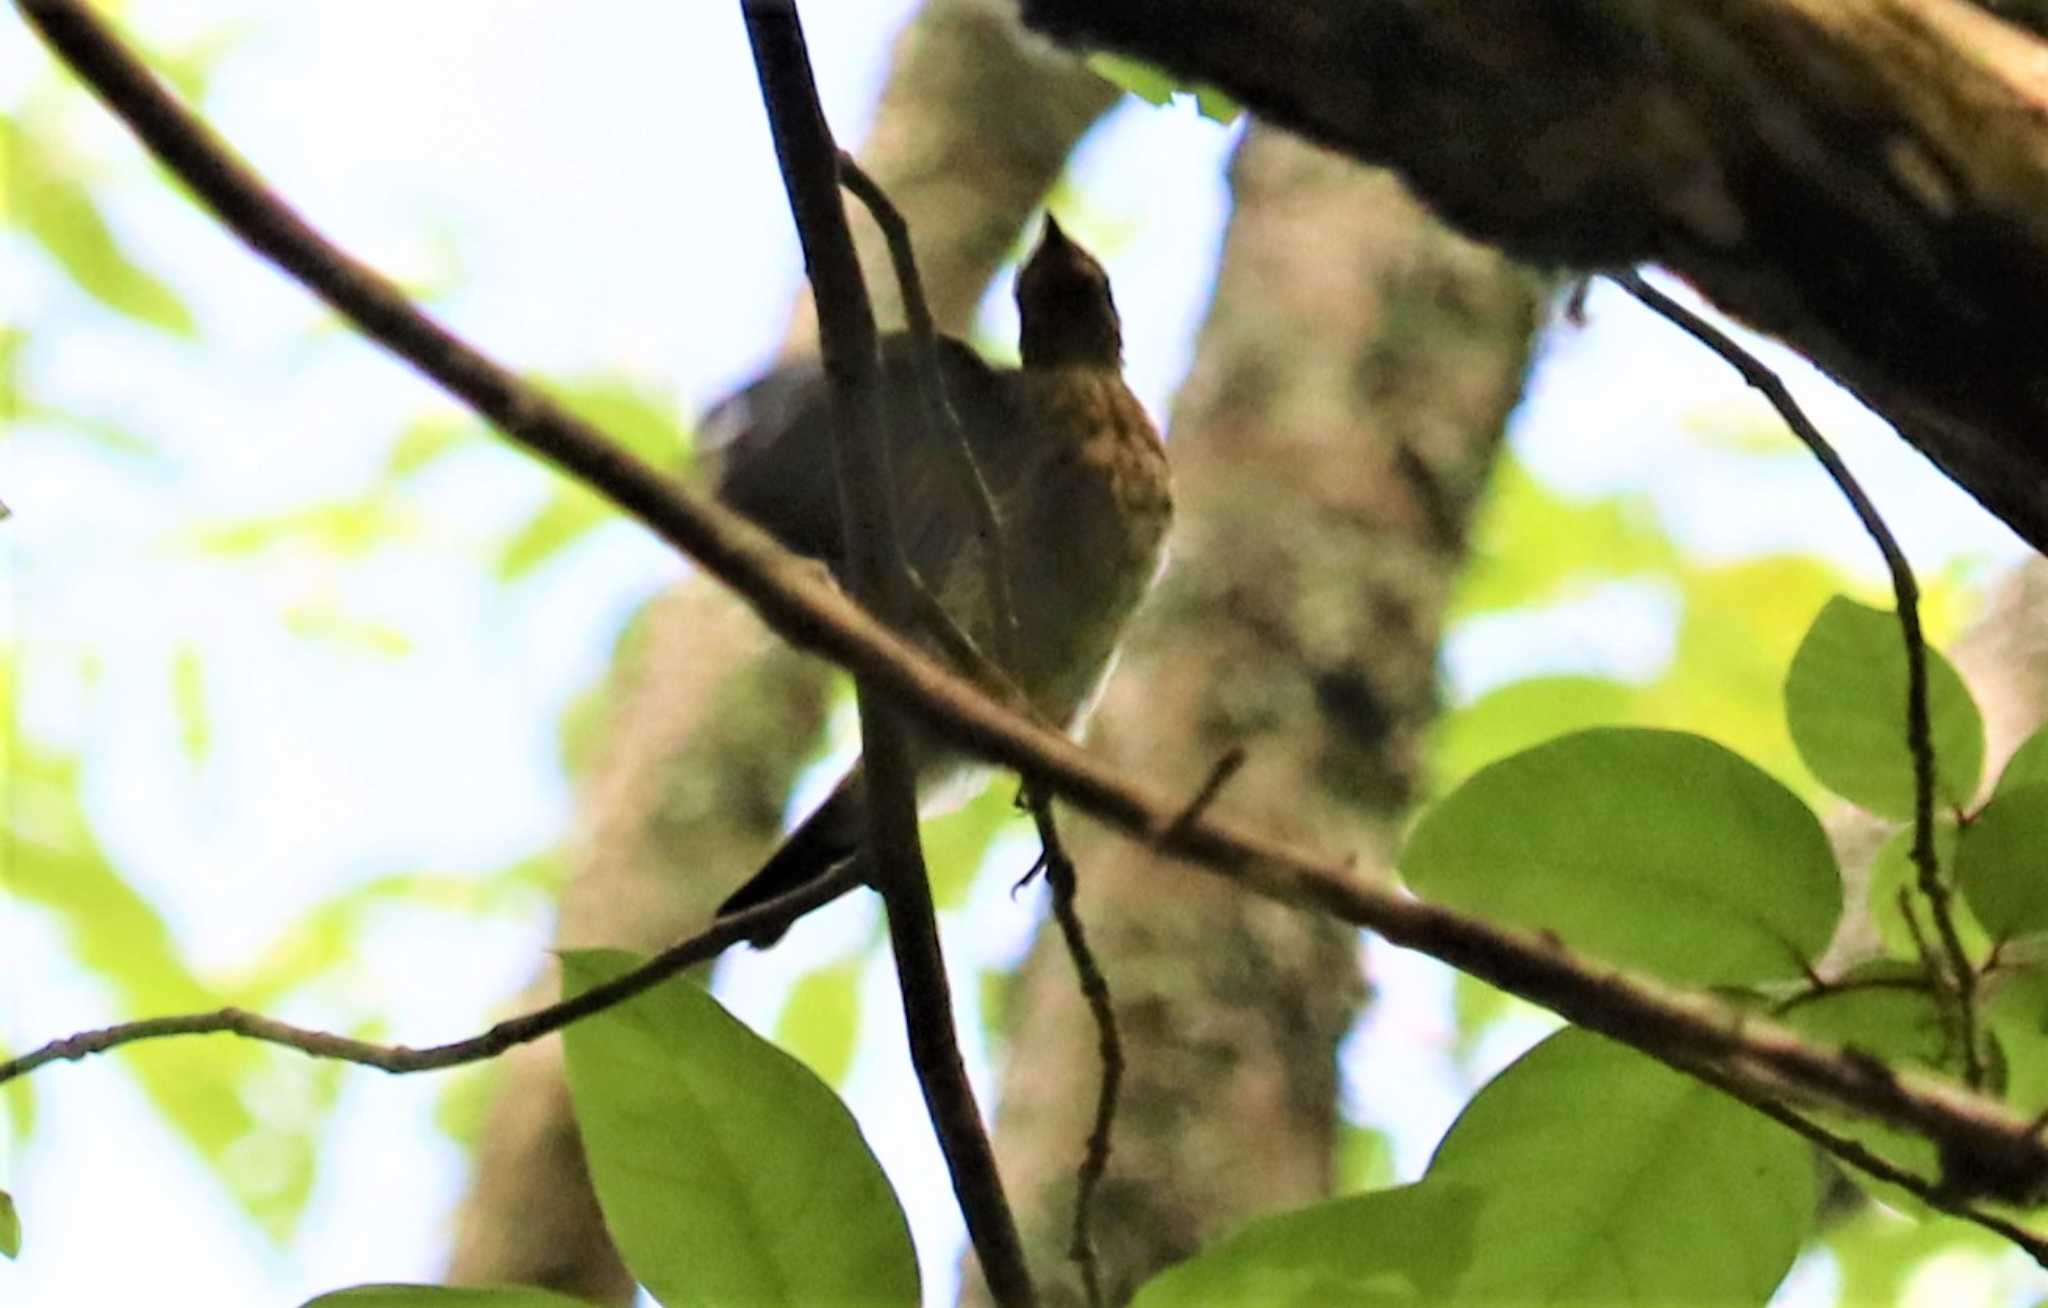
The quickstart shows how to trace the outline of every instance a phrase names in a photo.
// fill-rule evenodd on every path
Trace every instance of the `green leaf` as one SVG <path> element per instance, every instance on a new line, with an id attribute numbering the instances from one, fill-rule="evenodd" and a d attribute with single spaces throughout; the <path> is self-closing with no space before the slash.
<path id="1" fill-rule="evenodd" d="M 1198 111 L 1202 116 L 1222 125 L 1231 125 L 1243 112 L 1241 104 L 1228 94 L 1212 86 L 1204 84 L 1196 87 L 1193 93 Z"/>
<path id="2" fill-rule="evenodd" d="M 1014 804 L 1015 787 L 1007 777 L 997 779 L 967 804 L 923 823 L 921 837 L 930 873 L 935 906 L 941 909 L 962 907 L 972 890 L 974 879 L 996 838 L 1010 831 L 1029 829 Z"/>
<path id="3" fill-rule="evenodd" d="M 208 1010 L 228 1000 L 196 976 L 186 964 L 168 927 L 154 905 L 127 884 L 96 843 L 79 803 L 77 766 L 71 759 L 50 755 L 16 736 L 0 769 L 9 779 L 8 835 L 12 854 L 7 891 L 21 902 L 42 905 L 64 923 L 72 956 L 116 992 L 124 1015 Z M 217 1169 L 230 1146 L 253 1127 L 237 1087 L 265 1055 L 250 1042 L 217 1038 L 136 1042 L 118 1051 L 168 1120 Z"/>
<path id="4" fill-rule="evenodd" d="M 1479 1052 L 1482 1042 L 1500 1022 L 1512 1018 L 1538 1024 L 1544 1029 L 1554 1028 L 1560 1022 L 1555 1014 L 1466 973 L 1458 972 L 1453 977 L 1452 1016 L 1456 1031 L 1452 1053 L 1462 1063 L 1468 1063 Z"/>
<path id="5" fill-rule="evenodd" d="M 1948 1025 L 1935 998 L 1923 988 L 1901 988 L 1905 982 L 1924 982 L 1924 974 L 1916 964 L 1880 959 L 1850 971 L 1838 988 L 1787 1008 L 1780 1016 L 1785 1025 L 1804 1035 L 1843 1046 L 1891 1064 L 1912 1064 L 1952 1075 L 1960 1074 L 1960 1050 L 1950 1043 Z M 1908 1171 L 1931 1179 L 1940 1169 L 1935 1147 L 1922 1137 L 1847 1115 L 1819 1113 L 1822 1124 Z M 1907 1192 L 1852 1169 L 1845 1169 L 1858 1186 L 1901 1211 L 1926 1214 L 1925 1204 Z"/>
<path id="6" fill-rule="evenodd" d="M 1460 616 L 1537 606 L 1566 598 L 1589 584 L 1625 577 L 1672 574 L 1679 565 L 1678 553 L 1647 496 L 1632 494 L 1581 500 L 1568 497 L 1538 480 L 1517 458 L 1503 457 L 1489 479 L 1486 506 L 1477 526 L 1470 564 L 1460 573 L 1452 608 Z"/>
<path id="7" fill-rule="evenodd" d="M 843 1081 L 856 1050 L 861 1012 L 859 989 L 864 960 L 858 956 L 810 970 L 795 983 L 775 1027 L 775 1041 L 830 1085 Z"/>
<path id="8" fill-rule="evenodd" d="M 1999 969 L 1991 974 L 1984 1004 L 1984 1021 L 1997 1043 L 2005 1071 L 2002 1097 L 2017 1111 L 2032 1115 L 2048 1107 L 2048 970 L 2034 967 L 2017 970 Z"/>
<path id="9" fill-rule="evenodd" d="M 1150 63 L 1098 50 L 1087 56 L 1088 66 L 1100 76 L 1154 106 L 1164 106 L 1180 96 L 1191 97 L 1202 116 L 1225 126 L 1233 122 L 1243 110 L 1231 96 L 1209 85 L 1181 82 Z"/>
<path id="10" fill-rule="evenodd" d="M 433 1285 L 369 1284 L 324 1294 L 304 1304 L 301 1308 L 589 1308 L 589 1302 L 547 1290 L 524 1287 L 446 1287 Z"/>
<path id="11" fill-rule="evenodd" d="M 174 653 L 171 668 L 172 703 L 180 726 L 180 741 L 187 759 L 194 764 L 202 763 L 208 754 L 210 743 L 210 728 L 203 669 L 197 649 L 189 644 L 183 644 Z"/>
<path id="12" fill-rule="evenodd" d="M 902 1209 L 847 1109 L 810 1071 L 732 1018 L 701 987 L 672 982 L 570 1027 L 565 1033 L 569 1085 L 590 1168 L 608 1228 L 631 1272 L 668 1308 L 733 1305 L 915 1304 L 920 1296 L 917 1266 Z M 562 956 L 566 991 L 578 994 L 629 969 L 637 960 L 614 951 L 576 951 Z"/>
<path id="13" fill-rule="evenodd" d="M 1934 941 L 1925 899 L 1918 891 L 1919 873 L 1912 859 L 1913 831 L 1905 827 L 1887 838 L 1871 861 L 1865 888 L 1868 911 L 1888 956 L 1918 962 L 1922 950 L 1900 904 L 1900 892 L 1906 892 L 1923 939 Z M 1950 906 L 1964 946 L 1973 957 L 1983 957 L 1991 944 L 1965 900 L 1951 898 Z M 1952 880 L 1958 849 L 1958 829 L 1952 821 L 1938 819 L 1933 830 L 1938 874 Z"/>
<path id="14" fill-rule="evenodd" d="M 47 251 L 81 289 L 115 312 L 178 336 L 197 337 L 197 324 L 192 312 L 169 286 L 132 261 L 121 247 L 87 187 L 71 174 L 39 133 L 17 129 L 11 121 L 0 118 L 0 158 L 8 159 L 10 200 L 16 221 Z"/>
<path id="15" fill-rule="evenodd" d="M 688 433 L 678 422 L 673 397 L 658 393 L 632 378 L 602 375 L 571 380 L 545 382 L 547 390 L 577 416 L 601 430 L 612 441 L 659 468 L 679 468 L 691 448 Z"/>
<path id="16" fill-rule="evenodd" d="M 204 527 L 192 534 L 193 543 L 203 552 L 230 557 L 246 556 L 286 547 L 310 548 L 342 557 L 358 558 L 415 534 L 417 519 L 389 497 L 374 495 L 318 503 L 277 514 Z"/>
<path id="17" fill-rule="evenodd" d="M 287 631 L 303 639 L 388 658 L 404 657 L 413 650 L 412 638 L 403 631 L 389 624 L 354 616 L 329 603 L 317 602 L 294 606 L 283 614 L 283 625 Z"/>
<path id="18" fill-rule="evenodd" d="M 1792 1265 L 1814 1220 L 1817 1177 L 1807 1144 L 1777 1124 L 1638 1053 L 1581 1030 L 1567 1029 L 1539 1044 L 1480 1091 L 1453 1125 L 1430 1164 L 1423 1185 L 1466 1184 L 1486 1194 L 1471 1233 L 1472 1261 L 1451 1294 L 1430 1301 L 1445 1304 L 1763 1304 Z"/>
<path id="19" fill-rule="evenodd" d="M 1801 757 L 1824 784 L 1844 798 L 1879 815 L 1904 820 L 1914 812 L 1913 766 L 1906 739 L 1907 663 L 1896 616 L 1837 596 L 1822 609 L 1795 655 L 1784 686 L 1788 724 Z M 1982 770 L 1984 747 L 1983 725 L 1977 706 L 1950 663 L 1931 647 L 1926 650 L 1929 709 L 1938 805 L 1961 809 L 1973 802 Z"/>
<path id="20" fill-rule="evenodd" d="M 17 1143 L 27 1139 L 34 1128 L 37 1107 L 33 1089 L 34 1079 L 30 1077 L 18 1077 L 0 1086 L 0 1114 L 4 1114 L 7 1130 L 7 1139 Z M 5 1045 L 0 1043 L 0 1062 L 8 1061 L 15 1054 Z"/>
<path id="21" fill-rule="evenodd" d="M 1176 80 L 1152 64 L 1118 55 L 1100 51 L 1089 54 L 1086 61 L 1091 70 L 1131 94 L 1155 106 L 1169 103 L 1179 86 Z"/>
<path id="22" fill-rule="evenodd" d="M 2034 783 L 2003 789 L 1959 833 L 1955 856 L 1956 880 L 1975 917 L 1996 940 L 2048 930 L 2048 783 Z"/>
<path id="23" fill-rule="evenodd" d="M 1834 1302 L 1842 1308 L 1927 1302 L 1907 1295 L 1908 1284 L 1927 1261 L 1944 1253 L 1953 1252 L 1995 1256 L 2009 1248 L 1999 1237 L 1962 1221 L 1931 1213 L 1926 1220 L 1915 1220 L 1877 1205 L 1866 1205 L 1855 1215 L 1829 1225 L 1824 1244 L 1834 1255 L 1842 1280 Z"/>
<path id="24" fill-rule="evenodd" d="M 1925 971 L 1916 964 L 1897 960 L 1876 960 L 1856 966 L 1825 990 L 1786 1005 L 1779 1017 L 1789 1027 L 1815 1039 L 1851 1048 L 1892 1063 L 1911 1063 L 1942 1072 L 1955 1072 L 1960 1066 L 1940 1005 L 1927 990 Z"/>
<path id="25" fill-rule="evenodd" d="M 2008 760 L 1997 783 L 1996 792 L 2001 794 L 2017 787 L 2038 784 L 2048 784 L 2048 725 L 2038 729 L 2023 742 Z"/>
<path id="26" fill-rule="evenodd" d="M 1335 1155 L 1336 1190 L 1341 1193 L 1376 1191 L 1390 1186 L 1395 1179 L 1394 1141 L 1387 1131 L 1340 1120 Z"/>
<path id="27" fill-rule="evenodd" d="M 1781 784 L 1732 752 L 1701 737 L 1663 731 L 1605 728 L 1567 736 L 1485 768 L 1425 815 L 1402 853 L 1400 869 L 1412 889 L 1440 903 L 1484 914 L 1493 921 L 1557 933 L 1571 947 L 1686 984 L 1733 984 L 1796 976 L 1828 943 L 1841 909 L 1841 883 L 1825 836 L 1814 814 Z"/>
<path id="28" fill-rule="evenodd" d="M 582 485 L 564 481 L 556 486 L 549 498 L 502 546 L 495 561 L 494 574 L 499 581 L 519 581 L 600 526 L 617 519 L 618 511 L 605 500 Z"/>
<path id="29" fill-rule="evenodd" d="M 1429 736 L 1431 778 L 1444 787 L 1460 782 L 1486 765 L 1569 732 L 1634 719 L 1635 689 L 1618 681 L 1588 676 L 1545 676 L 1509 683 L 1487 693 L 1466 706 L 1440 715 Z"/>
<path id="30" fill-rule="evenodd" d="M 392 480 L 402 480 L 411 477 L 452 449 L 481 441 L 482 431 L 472 419 L 454 415 L 436 414 L 418 419 L 404 427 L 386 460 L 385 475 Z"/>
<path id="31" fill-rule="evenodd" d="M 1487 1188 L 1473 1185 L 1425 1183 L 1349 1197 L 1262 1219 L 1154 1277 L 1140 1289 L 1130 1308 L 1395 1308 L 1458 1303 L 1448 1291 L 1475 1253 L 1475 1227 Z"/>
<path id="32" fill-rule="evenodd" d="M 0 1255 L 10 1260 L 17 1259 L 21 1248 L 22 1232 L 19 1214 L 12 1197 L 6 1190 L 0 1190 Z"/>

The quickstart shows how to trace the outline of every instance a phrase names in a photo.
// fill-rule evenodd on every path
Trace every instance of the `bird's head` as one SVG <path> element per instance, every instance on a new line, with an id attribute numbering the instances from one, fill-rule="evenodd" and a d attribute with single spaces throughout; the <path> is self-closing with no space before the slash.
<path id="1" fill-rule="evenodd" d="M 1020 316 L 1020 352 L 1026 368 L 1089 365 L 1119 367 L 1122 359 L 1120 323 L 1105 270 L 1088 252 L 1068 238 L 1048 212 L 1039 246 L 1017 275 L 1015 294 Z"/>

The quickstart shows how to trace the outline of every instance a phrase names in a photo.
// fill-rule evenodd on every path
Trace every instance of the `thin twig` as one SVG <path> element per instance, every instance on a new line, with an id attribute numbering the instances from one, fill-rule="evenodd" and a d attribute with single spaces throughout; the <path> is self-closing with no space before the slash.
<path id="1" fill-rule="evenodd" d="M 1220 756 L 1199 788 L 1173 820 L 1162 837 L 1162 842 L 1199 820 L 1208 810 L 1228 784 L 1242 768 L 1248 758 L 1248 753 L 1242 745 L 1233 745 Z"/>
<path id="2" fill-rule="evenodd" d="M 1093 1206 L 1109 1164 L 1122 1080 L 1126 1065 L 1109 986 L 1089 943 L 1076 904 L 1078 885 L 1076 868 L 1059 834 L 1049 793 L 1034 783 L 1027 783 L 1025 794 L 1041 840 L 1041 861 L 1051 893 L 1052 910 L 1096 1028 L 1101 1075 L 1092 1124 L 1076 1174 L 1076 1199 L 1068 1254 L 1080 1271 L 1088 1308 L 1103 1308 L 1098 1250 L 1093 1239 Z"/>
<path id="3" fill-rule="evenodd" d="M 908 223 L 881 187 L 848 152 L 840 151 L 837 160 L 842 183 L 861 200 L 885 237 L 904 307 L 906 328 L 913 345 L 916 377 L 928 435 L 933 441 L 942 442 L 953 456 L 965 493 L 977 516 L 983 565 L 996 616 L 996 649 L 1002 668 L 1018 668 L 1016 608 L 1011 594 L 1005 534 L 995 500 L 954 407 L 939 360 L 935 322 L 918 271 Z"/>
<path id="4" fill-rule="evenodd" d="M 495 1024 L 478 1036 L 425 1048 L 379 1044 L 299 1026 L 233 1007 L 206 1012 L 143 1019 L 65 1036 L 0 1065 L 0 1085 L 56 1061 L 74 1061 L 139 1041 L 175 1036 L 227 1033 L 295 1049 L 312 1056 L 350 1062 L 398 1075 L 437 1070 L 485 1060 L 624 1002 L 765 929 L 779 931 L 808 912 L 846 892 L 854 883 L 843 870 L 836 870 L 793 891 L 732 916 L 719 918 L 706 930 L 666 948 L 627 973 L 570 998 Z"/>
<path id="5" fill-rule="evenodd" d="M 1772 1005 L 1769 1010 L 1774 1018 L 1782 1019 L 1791 1013 L 1811 1003 L 1841 995 L 1875 991 L 1903 991 L 1913 993 L 1927 993 L 1940 987 L 1923 977 L 1888 976 L 1884 977 L 1861 977 L 1848 980 L 1826 981 L 1814 979 L 1809 987 Z"/>
<path id="6" fill-rule="evenodd" d="M 1938 1210 L 1978 1226 L 2011 1241 L 2039 1265 L 2048 1269 L 2048 1239 L 1973 1203 L 1938 1182 L 1928 1180 L 1880 1156 L 1857 1140 L 1835 1133 L 1785 1104 L 1757 1095 L 1707 1069 L 1693 1069 L 1694 1076 L 1809 1140 L 1828 1154 L 1878 1180 L 1895 1185 Z"/>
<path id="7" fill-rule="evenodd" d="M 1779 376 L 1728 335 L 1632 271 L 1612 275 L 1621 287 L 1728 363 L 1747 384 L 1761 393 L 1827 472 L 1880 552 L 1891 579 L 1908 668 L 1906 737 L 1914 773 L 1914 818 L 1911 857 L 1917 871 L 1919 892 L 1925 897 L 1943 945 L 1960 1016 L 1965 1081 L 1974 1088 L 1983 1085 L 1984 1070 L 1978 1048 L 1975 1019 L 1977 973 L 1962 942 L 1951 903 L 1951 889 L 1941 877 L 1934 839 L 1935 760 L 1931 734 L 1926 647 L 1918 610 L 1919 591 L 1911 565 L 1885 521 L 1832 446 L 1805 414 Z"/>
<path id="8" fill-rule="evenodd" d="M 1819 1103 L 1925 1137 L 1951 1156 L 2001 1166 L 2009 1192 L 2026 1192 L 2048 1182 L 2048 1141 L 2001 1103 L 1949 1083 L 1807 1041 L 1705 995 L 1680 992 L 1654 979 L 1601 967 L 1534 933 L 1510 930 L 1357 877 L 1349 867 L 1209 814 L 1172 831 L 1185 803 L 1143 785 L 999 702 L 883 626 L 739 515 L 681 489 L 421 313 L 379 275 L 323 240 L 237 158 L 78 0 L 16 0 L 46 42 L 236 235 L 291 274 L 371 338 L 422 371 L 516 442 L 588 484 L 750 600 L 781 634 L 885 688 L 952 743 L 1037 778 L 1066 801 L 1141 840 L 1179 858 L 1257 894 L 1378 932 L 1392 944 L 1420 951 L 1692 1075 L 1704 1066 L 1749 1093 Z"/>
<path id="9" fill-rule="evenodd" d="M 835 450 L 847 557 L 856 592 L 899 629 L 910 612 L 909 580 L 896 531 L 890 451 L 883 429 L 876 329 L 840 195 L 839 155 L 820 106 L 799 16 L 794 3 L 742 0 L 742 12 L 780 165 L 817 305 L 822 360 L 833 389 Z M 1036 1300 L 1018 1234 L 960 1052 L 927 872 L 918 839 L 915 767 L 904 717 L 870 681 L 855 677 L 867 777 L 868 841 L 890 931 L 911 1057 L 969 1234 L 994 1301 L 1005 1308 L 1029 1308 Z"/>

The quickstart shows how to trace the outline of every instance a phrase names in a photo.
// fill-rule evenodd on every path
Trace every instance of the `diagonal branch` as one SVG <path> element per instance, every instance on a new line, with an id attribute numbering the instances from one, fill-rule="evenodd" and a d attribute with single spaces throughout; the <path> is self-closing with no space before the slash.
<path id="1" fill-rule="evenodd" d="M 846 874 L 838 871 L 747 911 L 718 919 L 706 930 L 662 950 L 634 969 L 571 998 L 498 1023 L 476 1036 L 423 1048 L 380 1044 L 302 1027 L 236 1008 L 145 1019 L 59 1038 L 0 1065 L 0 1085 L 57 1061 L 74 1061 L 138 1041 L 173 1036 L 230 1033 L 258 1041 L 293 1048 L 314 1057 L 335 1059 L 398 1074 L 440 1070 L 491 1058 L 626 1001 L 750 938 L 756 930 L 782 928 L 851 888 Z"/>
<path id="2" fill-rule="evenodd" d="M 910 584 L 897 533 L 889 443 L 883 430 L 877 332 L 840 194 L 840 157 L 820 106 L 799 16 L 791 0 L 742 0 L 742 10 L 777 153 L 818 308 L 821 356 L 832 390 L 835 459 L 847 558 L 856 592 L 885 620 L 900 628 L 910 610 Z M 919 843 L 915 764 L 904 716 L 871 679 L 857 674 L 856 685 L 867 785 L 867 841 L 886 911 L 911 1057 L 969 1234 L 994 1300 L 1008 1308 L 1029 1308 L 1036 1300 L 1019 1237 L 960 1052 L 928 875 Z"/>
<path id="3" fill-rule="evenodd" d="M 993 700 L 889 631 L 741 518 L 678 488 L 413 308 L 384 279 L 330 245 L 266 188 L 78 0 L 16 0 L 46 40 L 173 171 L 245 241 L 287 270 L 372 337 L 468 403 L 516 442 L 583 480 L 751 600 L 779 632 L 866 677 L 960 746 L 1042 778 L 1048 788 L 1100 819 L 1258 894 L 1329 915 L 1441 960 L 1686 1072 L 1706 1068 L 1744 1093 L 1828 1105 L 1934 1140 L 1955 1177 L 1983 1195 L 2033 1195 L 2048 1182 L 2048 1143 L 2003 1105 L 1936 1078 L 1890 1068 L 1865 1056 L 1813 1044 L 1711 998 L 1596 965 L 1535 934 L 1509 930 L 1368 882 L 1344 865 L 1207 814 L 1183 821 L 1185 802 L 1148 788 Z"/>

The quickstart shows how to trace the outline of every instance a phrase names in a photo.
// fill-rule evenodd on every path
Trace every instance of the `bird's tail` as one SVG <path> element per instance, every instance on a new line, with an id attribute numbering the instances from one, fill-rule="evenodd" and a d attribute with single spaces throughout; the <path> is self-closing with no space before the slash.
<path id="1" fill-rule="evenodd" d="M 865 830 L 865 789 L 863 773 L 857 767 L 838 785 L 830 796 L 790 833 L 756 873 L 718 907 L 718 916 L 727 916 L 763 904 L 811 883 L 842 863 L 862 854 Z M 757 933 L 748 939 L 758 949 L 779 941 L 784 929 L 778 928 Z"/>

